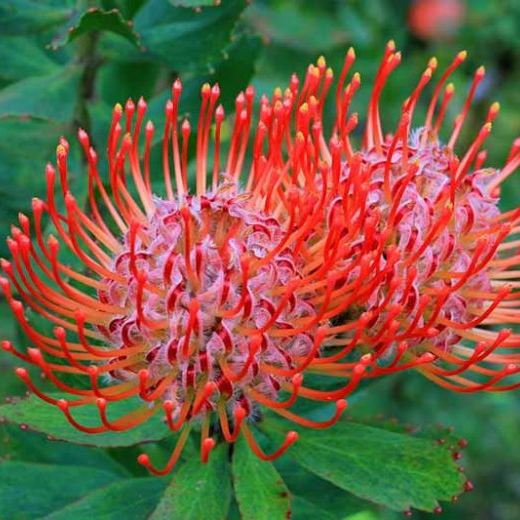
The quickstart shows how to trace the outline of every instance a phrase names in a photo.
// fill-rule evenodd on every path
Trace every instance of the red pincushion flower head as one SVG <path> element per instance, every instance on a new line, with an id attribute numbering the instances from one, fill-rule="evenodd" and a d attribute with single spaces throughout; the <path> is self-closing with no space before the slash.
<path id="1" fill-rule="evenodd" d="M 146 102 L 115 107 L 108 140 L 108 169 L 111 193 L 106 190 L 88 135 L 80 129 L 78 136 L 88 163 L 88 209 L 83 209 L 68 189 L 68 143 L 63 139 L 57 150 L 57 168 L 47 165 L 47 201 L 33 199 L 33 219 L 22 214 L 8 241 L 13 261 L 1 261 L 6 276 L 0 282 L 14 313 L 33 345 L 24 353 L 3 341 L 2 348 L 39 367 L 49 380 L 72 397 L 58 400 L 37 389 L 24 368 L 16 371 L 34 393 L 59 408 L 76 428 L 93 433 L 131 428 L 160 413 L 171 431 L 181 431 L 177 446 L 164 469 L 156 469 L 145 454 L 138 460 L 156 474 L 165 474 L 172 469 L 193 426 L 201 431 L 201 460 L 206 461 L 218 437 L 232 443 L 241 432 L 261 459 L 275 458 L 298 438 L 290 431 L 281 447 L 268 456 L 257 445 L 251 427 L 264 407 L 301 425 L 318 428 L 333 424 L 347 405 L 344 399 L 364 379 L 416 367 L 443 385 L 465 390 L 513 388 L 500 382 L 516 372 L 518 336 L 489 329 L 488 324 L 516 322 L 518 295 L 501 281 L 516 277 L 516 241 L 505 240 L 518 230 L 519 211 L 501 214 L 497 208 L 498 185 L 520 164 L 520 144 L 516 143 L 502 171 L 481 168 L 486 155 L 479 151 L 499 107 L 493 104 L 483 129 L 459 160 L 453 151 L 483 70 L 479 68 L 467 100 L 446 145 L 437 138 L 454 87 L 448 84 L 435 119 L 434 115 L 446 78 L 466 57 L 461 52 L 435 86 L 424 126 L 412 132 L 412 116 L 420 94 L 438 65 L 433 58 L 406 103 L 395 135 L 383 136 L 379 115 L 379 98 L 386 79 L 401 59 L 390 41 L 375 81 L 361 151 L 355 152 L 350 137 L 359 120 L 348 108 L 361 80 L 357 73 L 344 85 L 355 55 L 349 50 L 335 90 L 336 116 L 330 138 L 324 137 L 322 110 L 334 76 L 322 57 L 309 68 L 302 86 L 295 75 L 284 93 L 277 88 L 271 98 L 261 97 L 258 119 L 253 123 L 253 88 L 238 95 L 227 157 L 224 162 L 220 139 L 224 116 L 217 85 L 202 87 L 202 104 L 197 126 L 195 162 L 188 162 L 190 122 L 178 123 L 181 82 L 175 81 L 166 109 L 162 146 L 162 190 L 149 164 L 155 130 L 151 121 L 143 127 Z M 328 422 L 314 422 L 289 410 L 298 397 L 336 402 L 336 412 Z M 109 419 L 109 403 L 138 396 L 143 404 L 124 417 Z M 87 428 L 74 420 L 76 406 L 97 406 L 101 425 Z M 340 379 L 336 390 L 323 390 L 303 382 L 303 375 L 318 374 Z M 26 316 L 26 305 L 55 325 L 52 336 L 35 329 Z M 88 383 L 76 388 L 59 375 L 72 372 Z M 44 238 L 41 221 L 46 213 L 57 233 Z M 60 254 L 73 252 L 84 268 L 73 269 Z M 460 375 L 464 370 L 477 375 L 475 383 Z M 55 199 L 57 178 L 63 203 Z"/>
<path id="2" fill-rule="evenodd" d="M 254 90 L 250 86 L 236 98 L 235 115 L 226 161 L 222 159 L 220 136 L 225 112 L 218 103 L 219 85 L 201 87 L 202 104 L 197 125 L 193 191 L 188 153 L 191 128 L 188 120 L 178 123 L 182 83 L 176 80 L 166 105 L 162 144 L 162 188 L 150 166 L 155 129 L 152 122 L 144 123 L 147 106 L 144 99 L 115 106 L 107 144 L 110 193 L 98 169 L 98 158 L 85 131 L 79 129 L 78 138 L 88 164 L 88 208 L 75 199 L 69 188 L 68 144 L 63 138 L 57 149 L 57 168 L 47 165 L 47 200 L 32 200 L 33 219 L 22 215 L 7 242 L 13 259 L 0 262 L 6 276 L 0 282 L 14 314 L 33 345 L 24 354 L 5 341 L 2 348 L 40 368 L 48 380 L 70 395 L 70 399 L 57 399 L 38 390 L 25 369 L 15 371 L 35 394 L 61 409 L 70 424 L 87 433 L 127 430 L 160 413 L 171 431 L 181 431 L 177 446 L 163 470 L 155 468 L 145 453 L 138 460 L 156 474 L 168 474 L 178 458 L 194 424 L 201 432 L 201 458 L 204 463 L 216 442 L 210 432 L 232 443 L 241 432 L 257 456 L 272 460 L 298 439 L 296 431 L 289 432 L 282 446 L 267 456 L 256 443 L 251 427 L 263 406 L 302 425 L 323 429 L 338 420 L 346 406 L 345 398 L 358 384 L 369 360 L 358 360 L 349 365 L 349 379 L 334 392 L 304 387 L 302 374 L 319 361 L 331 366 L 341 357 L 318 359 L 320 348 L 337 335 L 331 323 L 356 297 L 357 279 L 345 288 L 343 281 L 355 267 L 345 260 L 343 208 L 338 203 L 339 155 L 335 155 L 333 173 L 319 148 L 330 158 L 319 124 L 325 96 L 333 75 L 320 64 L 310 72 L 300 93 L 296 77 L 284 96 L 276 90 L 272 100 L 263 97 L 255 134 L 251 139 Z M 314 422 L 288 410 L 299 397 L 336 402 L 336 410 L 328 421 Z M 142 405 L 124 417 L 110 418 L 110 403 L 138 396 Z M 100 424 L 94 427 L 82 425 L 74 418 L 76 406 L 97 406 Z M 51 336 L 35 328 L 25 314 L 28 307 L 54 325 Z M 46 237 L 42 228 L 45 215 L 52 223 L 56 234 Z M 60 374 L 75 374 L 87 383 L 76 387 Z M 75 255 L 82 267 L 73 269 L 61 254 Z M 251 160 L 245 161 L 248 143 L 253 147 Z M 243 179 L 246 161 L 249 174 Z M 292 121 L 296 112 L 295 134 Z"/>
<path id="3" fill-rule="evenodd" d="M 390 259 L 389 252 L 394 245 L 399 253 L 392 272 L 373 293 L 364 306 L 365 313 L 375 314 L 369 323 L 371 340 L 371 361 L 394 368 L 401 358 L 416 359 L 430 357 L 431 363 L 421 363 L 420 370 L 429 378 L 447 388 L 463 392 L 486 390 L 504 391 L 519 387 L 520 336 L 509 329 L 497 329 L 496 325 L 512 326 L 518 322 L 518 271 L 514 270 L 519 260 L 517 235 L 519 231 L 520 208 L 502 214 L 498 206 L 501 184 L 520 164 L 520 141 L 515 141 L 505 165 L 501 170 L 483 166 L 487 154 L 481 147 L 491 131 L 492 122 L 499 112 L 499 103 L 492 104 L 482 125 L 465 151 L 459 156 L 454 152 L 477 88 L 486 73 L 483 67 L 478 68 L 462 108 L 445 143 L 439 137 L 445 114 L 454 92 L 453 84 L 444 86 L 450 74 L 465 60 L 466 52 L 459 53 L 434 87 L 424 125 L 412 131 L 412 118 L 419 96 L 437 68 L 437 60 L 431 60 L 410 97 L 405 101 L 396 132 L 384 138 L 379 117 L 378 99 L 387 77 L 401 60 L 390 41 L 377 76 L 369 109 L 359 169 L 369 177 L 368 203 L 379 215 L 379 233 L 359 236 L 361 240 L 373 240 L 378 248 L 384 239 L 385 263 Z M 351 176 L 352 168 L 348 160 L 343 173 L 346 180 Z"/>

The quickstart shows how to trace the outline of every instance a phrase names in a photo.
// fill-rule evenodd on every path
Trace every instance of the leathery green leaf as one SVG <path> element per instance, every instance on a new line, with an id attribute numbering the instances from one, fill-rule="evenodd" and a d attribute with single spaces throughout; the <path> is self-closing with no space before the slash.
<path id="1" fill-rule="evenodd" d="M 101 487 L 117 480 L 119 476 L 107 471 L 84 466 L 41 464 L 5 461 L 0 464 L 0 509 L 2 518 L 9 519 L 22 518 L 39 518 L 78 499 L 94 489 Z"/>
<path id="2" fill-rule="evenodd" d="M 289 492 L 282 478 L 271 462 L 259 460 L 249 448 L 242 436 L 235 445 L 232 468 L 234 485 L 237 500 L 243 520 L 272 520 L 289 518 L 291 514 L 291 506 Z"/>
<path id="3" fill-rule="evenodd" d="M 152 511 L 166 485 L 165 480 L 152 477 L 145 478 L 127 479 L 112 483 L 104 487 L 97 489 L 78 500 L 60 509 L 45 517 L 45 520 L 68 520 L 72 518 L 76 520 L 99 518 L 106 520 L 118 520 L 122 518 L 126 520 L 140 520 L 147 517 Z"/>
<path id="4" fill-rule="evenodd" d="M 92 7 L 79 15 L 75 23 L 72 24 L 67 32 L 66 36 L 59 38 L 52 42 L 52 47 L 57 48 L 73 41 L 78 37 L 93 31 L 104 31 L 113 33 L 121 36 L 131 43 L 137 46 L 139 45 L 139 35 L 133 30 L 132 23 L 124 19 L 118 9 L 114 9 L 106 11 L 95 7 Z"/>
<path id="5" fill-rule="evenodd" d="M 448 501 L 463 491 L 465 479 L 448 448 L 428 438 L 422 438 L 365 425 L 342 421 L 330 429 L 322 430 L 306 430 L 301 432 L 298 442 L 291 448 L 290 453 L 298 463 L 313 473 L 343 489 L 361 498 L 372 501 L 398 511 L 405 511 L 411 508 L 433 512 L 440 500 Z"/>
<path id="6" fill-rule="evenodd" d="M 0 406 L 0 419 L 19 425 L 23 425 L 29 429 L 45 433 L 55 438 L 77 444 L 102 447 L 119 447 L 160 440 L 172 434 L 162 420 L 160 412 L 154 415 L 144 422 L 128 430 L 115 432 L 113 431 L 95 434 L 85 433 L 74 428 L 67 420 L 64 415 L 58 408 L 47 403 L 35 396 L 24 399 L 17 400 L 12 403 Z M 71 413 L 77 422 L 86 426 L 97 426 L 101 424 L 98 411 L 95 405 L 84 405 L 86 406 L 71 407 Z M 137 399 L 130 398 L 119 402 L 109 403 L 108 408 L 109 420 L 115 420 L 129 413 L 144 404 Z M 55 399 L 70 397 L 70 395 L 57 393 L 48 395 Z"/>
<path id="7" fill-rule="evenodd" d="M 30 77 L 10 85 L 0 92 L 0 116 L 28 116 L 62 122 L 69 122 L 72 118 L 77 101 L 77 93 L 82 72 L 81 66 L 70 65 L 50 75 Z"/>
<path id="8" fill-rule="evenodd" d="M 198 457 L 191 459 L 177 470 L 156 509 L 151 516 L 151 520 L 169 520 L 173 518 L 195 520 L 224 520 L 227 516 L 231 501 L 232 494 L 228 456 L 228 448 L 227 444 L 222 444 L 213 449 L 207 464 L 202 464 Z"/>

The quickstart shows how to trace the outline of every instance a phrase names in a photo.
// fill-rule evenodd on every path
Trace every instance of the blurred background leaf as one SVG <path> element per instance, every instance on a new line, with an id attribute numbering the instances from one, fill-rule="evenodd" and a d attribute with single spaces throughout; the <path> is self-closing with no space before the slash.
<path id="1" fill-rule="evenodd" d="M 120 432 L 109 431 L 105 433 L 91 434 L 82 432 L 71 426 L 57 407 L 52 406 L 35 396 L 31 396 L 28 398 L 0 406 L 0 419 L 19 426 L 49 435 L 54 438 L 76 444 L 104 447 L 110 447 L 131 446 L 143 442 L 156 441 L 170 435 L 158 413 L 147 421 L 131 429 Z M 99 412 L 95 405 L 89 406 L 71 407 L 71 414 L 78 423 L 88 428 L 99 425 Z M 109 420 L 114 421 L 123 416 L 130 413 L 143 404 L 136 398 L 130 398 L 123 401 L 117 401 L 109 404 L 108 409 Z M 54 399 L 66 398 L 68 394 L 56 394 L 48 394 Z"/>
<path id="2" fill-rule="evenodd" d="M 116 474 L 104 470 L 82 466 L 43 464 L 22 462 L 4 461 L 0 466 L 0 506 L 3 516 L 8 519 L 22 518 L 40 518 L 75 501 L 94 489 L 103 487 L 119 479 Z"/>
<path id="3" fill-rule="evenodd" d="M 69 21 L 70 25 L 67 31 L 67 36 L 61 39 L 57 38 L 52 41 L 52 48 L 55 49 L 70 42 L 83 35 L 95 31 L 112 33 L 120 35 L 131 43 L 137 46 L 139 45 L 139 35 L 132 29 L 133 23 L 124 19 L 119 10 L 115 8 L 109 11 L 105 11 L 96 7 L 92 7 L 85 12 L 78 13 L 77 20 L 73 20 Z"/>
<path id="4" fill-rule="evenodd" d="M 226 444 L 221 444 L 214 449 L 208 464 L 202 465 L 198 457 L 192 458 L 177 469 L 172 478 L 169 485 L 159 503 L 151 516 L 149 520 L 168 520 L 174 518 L 185 518 L 195 520 L 204 520 L 208 518 L 216 520 L 226 520 L 230 506 L 232 491 L 230 477 L 230 469 Z"/>

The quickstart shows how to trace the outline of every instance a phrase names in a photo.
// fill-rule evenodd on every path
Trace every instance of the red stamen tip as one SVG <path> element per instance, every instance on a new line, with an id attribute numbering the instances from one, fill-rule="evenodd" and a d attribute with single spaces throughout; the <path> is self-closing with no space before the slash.
<path id="1" fill-rule="evenodd" d="M 207 438 L 202 442 L 201 451 L 201 460 L 204 464 L 208 462 L 210 453 L 215 446 L 216 444 L 215 440 L 212 438 Z"/>
<path id="2" fill-rule="evenodd" d="M 2 342 L 1 340 L 0 346 L 4 351 L 8 351 L 9 352 L 13 351 L 13 347 L 11 343 L 11 342 L 4 340 Z"/>
<path id="3" fill-rule="evenodd" d="M 88 149 L 90 145 L 89 141 L 89 137 L 86 131 L 79 127 L 78 132 L 78 139 L 81 144 L 86 148 Z"/>
<path id="4" fill-rule="evenodd" d="M 457 54 L 456 59 L 459 63 L 462 63 L 467 57 L 467 52 L 466 50 L 462 50 Z"/>
<path id="5" fill-rule="evenodd" d="M 211 91 L 211 87 L 209 83 L 205 83 L 201 88 L 201 93 L 202 97 L 207 97 L 210 95 Z"/>
<path id="6" fill-rule="evenodd" d="M 172 94 L 175 100 L 179 98 L 182 92 L 182 83 L 180 79 L 176 79 L 173 84 L 172 89 Z"/>
<path id="7" fill-rule="evenodd" d="M 59 399 L 56 404 L 62 411 L 64 411 L 68 410 L 69 406 L 69 403 L 64 399 Z"/>
<path id="8" fill-rule="evenodd" d="M 359 363 L 361 364 L 356 364 L 353 370 L 353 373 L 358 376 L 360 376 L 364 373 L 366 369 L 366 365 Z"/>
<path id="9" fill-rule="evenodd" d="M 28 372 L 25 368 L 17 367 L 19 368 L 15 368 L 14 372 L 20 379 L 25 380 L 28 378 Z"/>
<path id="10" fill-rule="evenodd" d="M 221 122 L 224 118 L 225 117 L 225 113 L 224 109 L 222 105 L 218 105 L 218 106 L 215 112 L 215 118 L 217 122 Z"/>
<path id="11" fill-rule="evenodd" d="M 348 406 L 348 402 L 344 399 L 341 399 L 336 402 L 336 409 L 338 413 L 342 413 Z"/>
<path id="12" fill-rule="evenodd" d="M 236 421 L 241 421 L 247 416 L 247 412 L 243 407 L 239 406 L 234 411 L 234 416 Z"/>
<path id="13" fill-rule="evenodd" d="M 171 121 L 172 117 L 173 119 L 174 107 L 173 103 L 170 99 L 168 100 L 167 101 L 165 107 L 165 113 L 167 121 Z"/>
<path id="14" fill-rule="evenodd" d="M 287 433 L 286 440 L 286 445 L 288 446 L 293 444 L 298 440 L 299 436 L 298 432 L 294 431 L 291 431 Z"/>
<path id="15" fill-rule="evenodd" d="M 143 453 L 137 457 L 137 462 L 141 465 L 147 467 L 151 466 L 150 465 L 150 459 L 148 455 Z"/>

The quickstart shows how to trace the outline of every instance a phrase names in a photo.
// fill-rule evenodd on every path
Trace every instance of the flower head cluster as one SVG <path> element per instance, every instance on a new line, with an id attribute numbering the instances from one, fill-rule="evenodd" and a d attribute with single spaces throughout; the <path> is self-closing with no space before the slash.
<path id="1" fill-rule="evenodd" d="M 375 80 L 360 152 L 352 144 L 359 117 L 348 109 L 361 80 L 356 72 L 344 86 L 355 55 L 349 50 L 335 90 L 336 114 L 330 138 L 325 137 L 322 113 L 334 77 L 322 58 L 308 69 L 303 85 L 295 75 L 284 93 L 277 88 L 271 98 L 261 96 L 258 118 L 253 118 L 253 87 L 238 95 L 225 162 L 220 133 L 225 123 L 217 85 L 201 87 L 202 103 L 196 131 L 196 156 L 189 162 L 190 123 L 178 121 L 182 83 L 176 80 L 166 106 L 162 142 L 162 181 L 150 167 L 156 128 L 150 121 L 143 126 L 147 106 L 143 99 L 115 106 L 107 146 L 109 191 L 98 169 L 98 157 L 83 129 L 77 134 L 88 164 L 88 206 L 85 210 L 69 190 L 68 144 L 63 138 L 57 150 L 57 167 L 47 165 L 47 200 L 33 199 L 31 219 L 22 213 L 8 240 L 12 261 L 2 260 L 1 284 L 13 312 L 33 345 L 23 352 L 3 341 L 3 349 L 36 366 L 71 399 L 57 399 L 39 390 L 23 367 L 15 371 L 35 394 L 59 408 L 75 427 L 90 433 L 126 430 L 160 413 L 169 429 L 182 432 L 166 467 L 157 470 L 145 454 L 138 461 L 158 475 L 171 471 L 193 426 L 201 431 L 201 458 L 206 461 L 218 437 L 232 443 L 241 432 L 257 455 L 267 460 L 282 454 L 298 437 L 291 430 L 280 448 L 267 455 L 257 444 L 251 426 L 265 408 L 301 425 L 318 428 L 333 425 L 347 405 L 345 399 L 362 380 L 416 367 L 437 383 L 461 391 L 517 388 L 520 335 L 490 327 L 518 321 L 517 255 L 520 210 L 501 213 L 497 207 L 500 185 L 520 164 L 520 143 L 516 142 L 502 171 L 483 167 L 486 153 L 480 150 L 499 108 L 495 103 L 474 141 L 460 157 L 454 150 L 483 70 L 478 70 L 466 101 L 445 145 L 438 137 L 454 87 L 445 80 L 464 61 L 465 53 L 459 53 L 434 88 L 425 123 L 412 131 L 412 117 L 420 95 L 438 66 L 433 58 L 406 102 L 395 133 L 384 136 L 379 115 L 379 96 L 388 77 L 401 58 L 390 41 Z M 336 402 L 336 412 L 325 422 L 314 422 L 289 410 L 298 398 Z M 97 406 L 100 424 L 94 427 L 79 424 L 74 417 L 75 406 Z M 109 403 L 134 397 L 141 403 L 133 412 L 109 419 Z M 54 325 L 52 335 L 36 328 L 26 316 L 28 307 Z M 312 384 L 312 373 L 336 379 L 338 388 L 326 391 Z M 86 382 L 77 388 L 61 375 L 73 373 Z M 55 232 L 47 235 L 42 226 L 48 218 Z M 67 260 L 71 253 L 79 260 L 72 266 Z"/>

